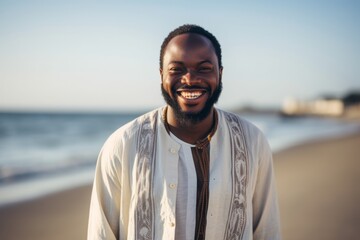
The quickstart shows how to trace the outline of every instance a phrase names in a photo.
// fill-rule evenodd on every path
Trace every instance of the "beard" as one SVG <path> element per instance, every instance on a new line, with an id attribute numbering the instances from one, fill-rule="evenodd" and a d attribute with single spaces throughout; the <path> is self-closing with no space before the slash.
<path id="1" fill-rule="evenodd" d="M 176 118 L 181 126 L 185 126 L 198 123 L 205 119 L 210 113 L 215 103 L 217 103 L 222 91 L 222 81 L 220 81 L 218 86 L 210 97 L 206 102 L 204 108 L 198 112 L 189 113 L 183 112 L 176 98 L 172 98 L 166 90 L 164 88 L 162 83 L 161 85 L 161 90 L 163 97 L 165 101 L 174 111 Z M 172 93 L 173 96 L 177 96 L 177 94 L 175 89 L 171 89 Z"/>

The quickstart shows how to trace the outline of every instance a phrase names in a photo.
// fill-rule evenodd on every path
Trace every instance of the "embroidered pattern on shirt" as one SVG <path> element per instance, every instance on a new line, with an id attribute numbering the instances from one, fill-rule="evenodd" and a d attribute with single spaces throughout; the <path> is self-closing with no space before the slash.
<path id="1" fill-rule="evenodd" d="M 152 195 L 153 173 L 153 165 L 155 161 L 156 131 L 157 117 L 157 113 L 150 116 L 146 116 L 142 124 L 141 124 L 137 142 L 136 175 L 136 188 L 138 199 L 136 204 L 135 217 L 135 239 L 144 240 L 148 240 L 153 239 L 154 231 L 153 233 L 154 211 L 154 204 Z"/>
<path id="2" fill-rule="evenodd" d="M 224 239 L 242 239 L 244 232 L 247 217 L 246 212 L 246 189 L 248 182 L 248 157 L 244 133 L 243 128 L 241 121 L 236 115 L 224 112 L 230 131 L 230 135 L 234 137 L 231 138 L 231 146 L 232 176 L 232 196 L 229 211 L 229 216 L 227 222 Z"/>

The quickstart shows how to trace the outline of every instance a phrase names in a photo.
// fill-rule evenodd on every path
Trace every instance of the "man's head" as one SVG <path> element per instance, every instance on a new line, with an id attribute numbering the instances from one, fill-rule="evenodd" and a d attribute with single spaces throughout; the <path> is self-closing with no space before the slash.
<path id="1" fill-rule="evenodd" d="M 204 119 L 208 116 L 219 97 L 222 89 L 221 76 L 222 72 L 221 53 L 221 46 L 212 34 L 200 27 L 195 25 L 183 25 L 169 33 L 162 45 L 160 53 L 160 71 L 162 82 L 161 86 L 162 93 L 166 102 L 172 109 L 180 123 L 197 123 Z"/>
<path id="2" fill-rule="evenodd" d="M 165 50 L 170 40 L 175 37 L 182 34 L 191 33 L 198 34 L 203 36 L 210 40 L 212 44 L 218 59 L 219 67 L 220 68 L 222 68 L 222 59 L 221 46 L 220 44 L 214 35 L 203 28 L 197 25 L 190 24 L 186 24 L 177 28 L 170 32 L 166 38 L 163 41 L 160 52 L 160 69 L 164 68 L 163 67 L 163 59 Z"/>

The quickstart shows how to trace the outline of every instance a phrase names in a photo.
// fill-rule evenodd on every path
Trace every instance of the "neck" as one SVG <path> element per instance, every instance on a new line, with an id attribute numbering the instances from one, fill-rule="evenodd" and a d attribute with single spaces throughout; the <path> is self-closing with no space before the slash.
<path id="1" fill-rule="evenodd" d="M 184 141 L 191 144 L 195 144 L 208 136 L 212 131 L 215 126 L 215 110 L 213 107 L 212 109 L 207 117 L 201 121 L 196 123 L 188 122 L 181 122 L 176 119 L 176 116 L 172 108 L 168 106 L 166 114 L 166 119 L 168 126 L 168 130 L 172 132 L 175 136 Z"/>

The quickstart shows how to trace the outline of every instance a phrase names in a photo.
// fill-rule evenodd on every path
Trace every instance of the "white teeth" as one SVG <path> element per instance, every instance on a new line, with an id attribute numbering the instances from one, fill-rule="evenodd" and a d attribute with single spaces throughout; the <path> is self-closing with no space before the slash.
<path id="1" fill-rule="evenodd" d="M 202 94 L 202 92 L 201 91 L 191 92 L 186 92 L 182 91 L 181 94 L 181 96 L 187 99 L 195 99 L 201 96 Z"/>

